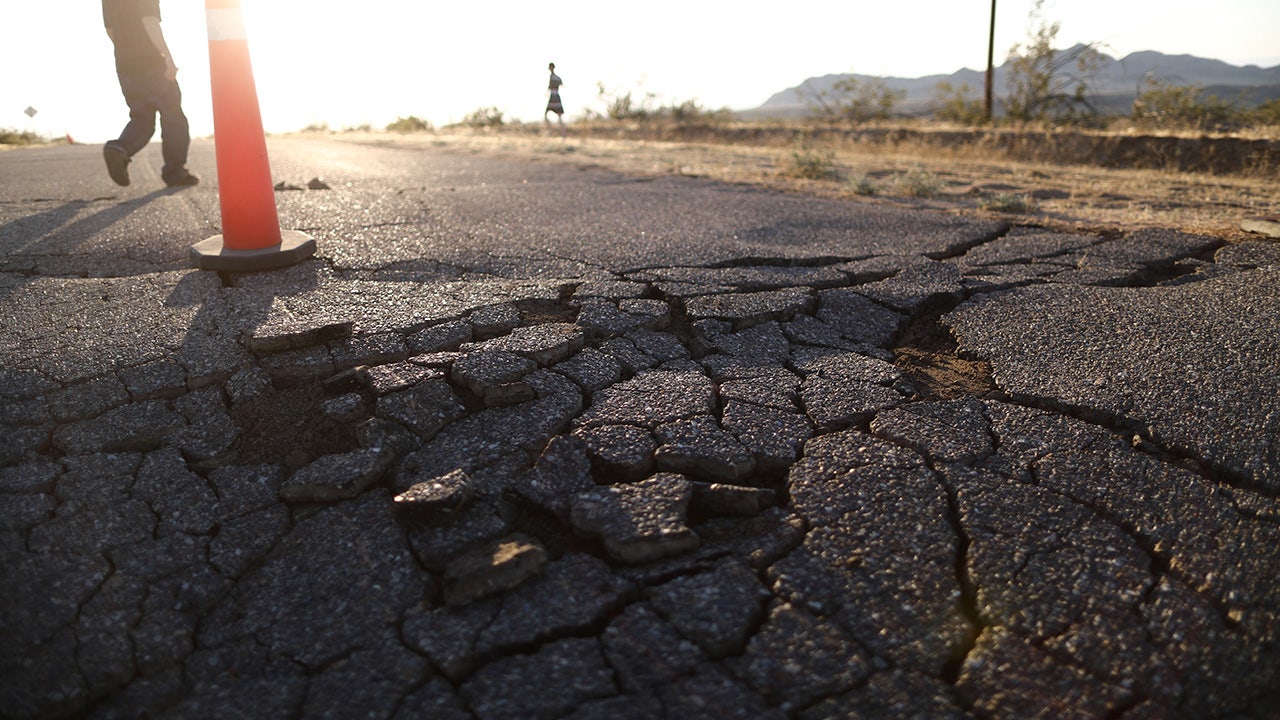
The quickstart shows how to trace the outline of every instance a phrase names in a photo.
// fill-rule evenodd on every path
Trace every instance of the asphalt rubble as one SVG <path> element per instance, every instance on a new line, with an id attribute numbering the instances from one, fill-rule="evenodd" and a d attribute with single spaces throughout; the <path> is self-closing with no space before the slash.
<path id="1" fill-rule="evenodd" d="M 640 270 L 605 279 L 483 280 L 395 288 L 333 275 L 320 260 L 265 275 L 170 274 L 137 304 L 180 315 L 190 331 L 156 350 L 75 365 L 24 355 L 49 328 L 33 321 L 10 330 L 0 391 L 0 715 L 17 718 L 259 717 L 516 718 L 1266 718 L 1280 713 L 1280 405 L 1280 247 L 1152 230 L 1102 236 L 1005 227 L 983 242 L 926 254 Z M 132 323 L 145 347 L 150 318 L 96 316 L 89 297 L 60 296 L 67 324 Z M 106 278 L 92 292 L 121 290 Z"/>

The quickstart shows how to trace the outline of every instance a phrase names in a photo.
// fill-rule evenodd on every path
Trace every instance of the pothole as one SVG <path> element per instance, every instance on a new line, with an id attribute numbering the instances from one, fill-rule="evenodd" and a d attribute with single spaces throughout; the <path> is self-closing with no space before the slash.
<path id="1" fill-rule="evenodd" d="M 1002 399 L 1005 395 L 994 382 L 990 365 L 987 361 L 966 359 L 959 356 L 957 343 L 950 333 L 940 322 L 941 314 L 932 314 L 912 321 L 901 335 L 897 347 L 893 348 L 895 364 L 927 400 L 949 400 L 965 397 Z"/>
<path id="2" fill-rule="evenodd" d="M 520 314 L 520 321 L 522 326 L 530 326 L 553 323 L 571 323 L 575 321 L 578 315 L 579 309 L 564 299 L 558 300 L 524 300 L 516 302 L 515 306 Z"/>
<path id="3" fill-rule="evenodd" d="M 321 403 L 330 397 L 318 382 L 283 388 L 272 388 L 235 406 L 230 413 L 233 420 L 242 430 L 234 451 L 237 465 L 278 464 L 295 470 L 324 455 L 356 450 L 359 446 L 353 425 L 328 418 L 321 408 Z"/>

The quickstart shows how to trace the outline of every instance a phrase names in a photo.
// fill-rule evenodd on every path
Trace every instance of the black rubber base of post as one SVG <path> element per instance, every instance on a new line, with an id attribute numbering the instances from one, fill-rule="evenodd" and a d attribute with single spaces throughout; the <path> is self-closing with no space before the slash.
<path id="1" fill-rule="evenodd" d="M 280 268 L 298 263 L 313 256 L 316 250 L 316 245 L 313 239 L 301 231 L 285 230 L 281 232 L 282 240 L 280 244 L 258 249 L 242 250 L 225 248 L 222 235 L 212 236 L 190 247 L 190 256 L 193 267 L 201 270 L 248 272 Z"/>

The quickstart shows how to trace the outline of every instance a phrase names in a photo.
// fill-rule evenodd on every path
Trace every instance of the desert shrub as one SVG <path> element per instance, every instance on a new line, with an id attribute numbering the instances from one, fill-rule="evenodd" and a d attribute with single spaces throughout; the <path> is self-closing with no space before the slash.
<path id="1" fill-rule="evenodd" d="M 790 177 L 814 180 L 839 180 L 842 174 L 835 161 L 834 153 L 830 151 L 820 151 L 804 143 L 800 143 L 794 148 L 788 164 L 783 173 Z"/>
<path id="2" fill-rule="evenodd" d="M 1036 0 L 1030 15 L 1033 24 L 1026 44 L 1017 44 L 1011 49 L 1008 60 L 1007 92 L 1004 102 L 1006 114 L 1012 120 L 1025 122 L 1064 121 L 1080 121 L 1097 118 L 1092 82 L 1101 68 L 1102 56 L 1096 43 L 1081 44 L 1065 51 L 1053 48 L 1061 23 L 1044 21 L 1042 13 L 1043 0 Z"/>
<path id="3" fill-rule="evenodd" d="M 679 123 L 725 123 L 732 118 L 732 111 L 727 108 L 712 110 L 703 106 L 695 99 L 662 103 L 656 93 L 642 89 L 639 84 L 635 91 L 618 91 L 607 88 L 603 82 L 597 82 L 597 96 L 604 109 L 603 113 L 597 110 L 588 109 L 584 112 L 583 120 L 606 120 L 639 122 L 666 119 Z"/>
<path id="4" fill-rule="evenodd" d="M 489 106 L 476 109 L 469 113 L 462 119 L 461 124 L 468 127 L 479 128 L 485 128 L 500 127 L 505 124 L 504 113 L 495 106 Z"/>
<path id="5" fill-rule="evenodd" d="M 407 117 L 399 117 L 394 121 L 386 126 L 387 131 L 403 133 L 430 132 L 433 128 L 432 123 L 412 115 Z"/>
<path id="6" fill-rule="evenodd" d="M 816 91 L 802 89 L 798 91 L 807 104 L 811 115 L 820 119 L 833 122 L 845 121 L 858 123 L 887 119 L 893 116 L 896 106 L 906 95 L 905 90 L 893 90 L 881 78 L 861 79 L 847 76 L 836 82 L 830 91 Z"/>
<path id="7" fill-rule="evenodd" d="M 1014 193 L 999 193 L 982 198 L 978 204 L 981 209 L 995 212 L 1014 213 L 1029 213 L 1036 212 L 1039 208 L 1037 201 L 1031 195 Z"/>
<path id="8" fill-rule="evenodd" d="M 864 174 L 850 179 L 848 183 L 849 190 L 860 196 L 870 196 L 879 193 L 879 187 L 873 179 Z"/>
<path id="9" fill-rule="evenodd" d="M 939 120 L 969 125 L 979 125 L 987 121 L 983 98 L 974 96 L 974 92 L 966 82 L 957 87 L 946 81 L 942 81 L 937 84 L 931 103 L 931 115 Z"/>
<path id="10" fill-rule="evenodd" d="M 712 110 L 704 107 L 695 99 L 690 99 L 682 102 L 674 102 L 670 105 L 664 105 L 658 109 L 658 114 L 669 117 L 674 121 L 683 123 L 694 122 L 708 122 L 715 123 L 726 122 L 732 118 L 732 111 L 727 108 Z"/>
<path id="11" fill-rule="evenodd" d="M 606 114 L 610 119 L 619 120 L 642 120 L 650 117 L 652 112 L 647 102 L 634 100 L 630 91 L 611 99 L 606 107 Z"/>
<path id="12" fill-rule="evenodd" d="M 46 139 L 35 133 L 30 131 L 22 131 L 4 128 L 0 128 L 0 144 L 17 145 L 26 145 L 46 142 Z"/>
<path id="13" fill-rule="evenodd" d="M 681 122 L 695 121 L 701 119 L 706 113 L 705 109 L 694 99 L 690 99 L 683 102 L 675 103 L 665 108 L 666 112 L 674 120 Z"/>
<path id="14" fill-rule="evenodd" d="M 901 194 L 913 197 L 926 198 L 936 195 L 941 188 L 941 183 L 937 177 L 922 167 L 905 172 L 897 178 L 895 184 L 895 190 Z"/>
<path id="15" fill-rule="evenodd" d="M 604 118 L 623 121 L 630 120 L 646 120 L 655 115 L 655 109 L 656 95 L 651 92 L 645 92 L 642 97 L 636 97 L 632 91 L 620 92 L 610 90 L 600 81 L 597 85 L 598 97 L 605 107 Z"/>
<path id="16" fill-rule="evenodd" d="M 1214 95 L 1205 93 L 1203 87 L 1174 85 L 1155 78 L 1147 78 L 1134 102 L 1132 116 L 1136 125 L 1164 129 L 1186 129 L 1198 131 L 1223 130 L 1241 125 L 1244 119 L 1240 110 Z"/>
<path id="17" fill-rule="evenodd" d="M 1249 113 L 1251 124 L 1259 126 L 1265 126 L 1280 127 L 1280 99 L 1272 99 L 1258 106 Z"/>

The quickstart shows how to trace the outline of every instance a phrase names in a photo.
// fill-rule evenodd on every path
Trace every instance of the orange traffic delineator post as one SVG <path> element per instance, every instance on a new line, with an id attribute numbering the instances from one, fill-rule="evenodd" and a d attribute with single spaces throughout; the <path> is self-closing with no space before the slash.
<path id="1" fill-rule="evenodd" d="M 315 241 L 304 233 L 280 228 L 264 133 L 250 59 L 240 0 L 206 0 L 216 160 L 223 233 L 206 239 L 190 247 L 193 266 L 204 270 L 249 271 L 270 269 L 294 264 L 315 255 Z"/>

